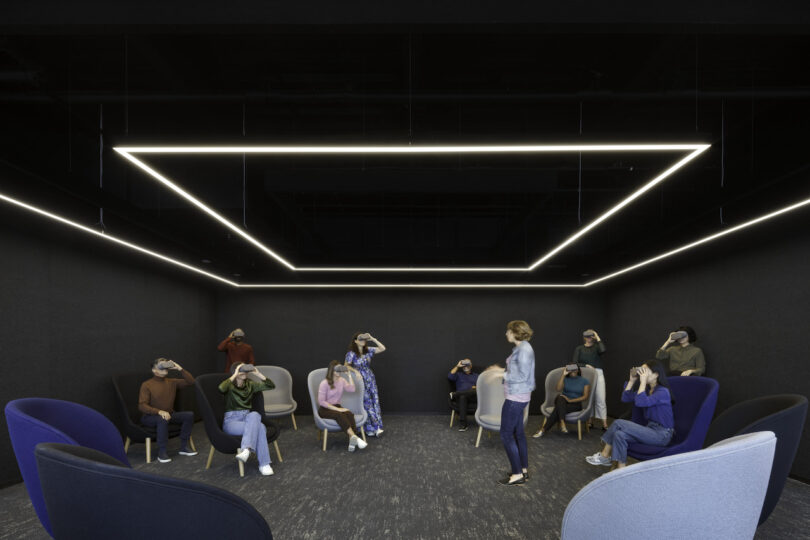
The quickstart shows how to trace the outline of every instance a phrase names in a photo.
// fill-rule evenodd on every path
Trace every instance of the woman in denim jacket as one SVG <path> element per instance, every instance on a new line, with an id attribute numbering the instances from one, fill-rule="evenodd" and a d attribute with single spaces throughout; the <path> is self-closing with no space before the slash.
<path id="1" fill-rule="evenodd" d="M 506 367 L 503 378 L 505 400 L 501 414 L 500 433 L 511 467 L 510 474 L 498 482 L 504 485 L 515 485 L 524 483 L 528 476 L 528 461 L 527 444 L 523 424 L 524 410 L 529 404 L 531 393 L 535 388 L 535 358 L 533 349 L 528 342 L 532 337 L 533 331 L 525 321 L 516 320 L 508 323 L 506 333 L 506 340 L 515 345 L 510 356 L 506 360 Z"/>

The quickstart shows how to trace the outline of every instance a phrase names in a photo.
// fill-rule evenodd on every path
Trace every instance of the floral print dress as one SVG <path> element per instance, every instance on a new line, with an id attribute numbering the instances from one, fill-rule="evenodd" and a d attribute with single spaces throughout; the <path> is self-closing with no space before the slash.
<path id="1" fill-rule="evenodd" d="M 367 413 L 368 417 L 364 427 L 366 434 L 373 434 L 378 430 L 383 430 L 383 425 L 377 385 L 375 376 L 370 367 L 371 359 L 376 352 L 376 348 L 370 346 L 367 353 L 359 356 L 353 351 L 347 352 L 345 359 L 346 364 L 353 367 L 358 370 L 363 380 L 365 388 L 363 399 L 364 408 Z"/>

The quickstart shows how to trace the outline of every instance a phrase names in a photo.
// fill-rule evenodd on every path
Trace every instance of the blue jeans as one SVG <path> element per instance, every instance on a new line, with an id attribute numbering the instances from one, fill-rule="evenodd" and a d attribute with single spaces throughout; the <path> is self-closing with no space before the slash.
<path id="1" fill-rule="evenodd" d="M 520 474 L 523 468 L 528 468 L 528 462 L 527 443 L 524 430 L 523 421 L 524 411 L 528 403 L 523 403 L 510 400 L 505 400 L 501 414 L 500 435 L 504 445 L 511 467 L 512 474 Z"/>
<path id="2" fill-rule="evenodd" d="M 674 435 L 674 428 L 666 428 L 655 422 L 649 422 L 646 427 L 631 421 L 619 419 L 613 422 L 602 437 L 604 443 L 612 445 L 611 459 L 624 464 L 627 459 L 627 448 L 629 443 L 639 443 L 654 446 L 666 447 Z"/>
<path id="3" fill-rule="evenodd" d="M 230 435 L 242 435 L 242 440 L 240 446 L 242 448 L 249 448 L 255 452 L 260 466 L 269 465 L 271 461 L 267 440 L 266 432 L 266 428 L 262 422 L 261 416 L 257 411 L 243 410 L 225 412 L 223 424 L 223 431 Z"/>
<path id="4" fill-rule="evenodd" d="M 169 421 L 164 420 L 157 414 L 151 414 L 143 415 L 140 422 L 144 425 L 156 428 L 158 451 L 160 456 L 165 456 L 168 437 L 168 423 L 181 424 L 181 430 L 180 434 L 181 444 L 181 450 L 186 450 L 188 442 L 192 432 L 194 417 L 193 411 L 177 411 L 172 413 Z"/>

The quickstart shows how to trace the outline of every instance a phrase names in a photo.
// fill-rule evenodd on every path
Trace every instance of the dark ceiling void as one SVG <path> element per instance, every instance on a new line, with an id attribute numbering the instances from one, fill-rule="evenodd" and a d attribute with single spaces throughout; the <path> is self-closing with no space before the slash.
<path id="1" fill-rule="evenodd" d="M 345 31 L 339 34 L 210 34 L 0 35 L 0 192 L 238 282 L 318 283 L 325 282 L 431 282 L 582 283 L 810 197 L 806 126 L 810 120 L 810 73 L 803 68 L 810 49 L 806 34 L 747 33 L 549 34 L 487 32 L 386 34 Z M 368 145 L 597 144 L 706 143 L 710 149 L 533 272 L 462 275 L 450 273 L 297 273 L 288 269 L 124 160 L 113 147 L 153 145 Z M 684 153 L 650 153 L 530 155 L 149 156 L 144 160 L 296 266 L 526 267 L 678 160 Z M 38 217 L 15 212 L 14 219 L 36 221 Z"/>

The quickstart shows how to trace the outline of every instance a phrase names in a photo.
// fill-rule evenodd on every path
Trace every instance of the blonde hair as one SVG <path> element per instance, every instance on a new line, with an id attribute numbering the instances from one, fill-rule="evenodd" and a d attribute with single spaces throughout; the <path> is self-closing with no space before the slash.
<path id="1" fill-rule="evenodd" d="M 526 321 L 520 320 L 512 320 L 507 325 L 507 329 L 512 331 L 515 338 L 520 341 L 527 341 L 531 339 L 533 335 L 533 331 Z"/>

